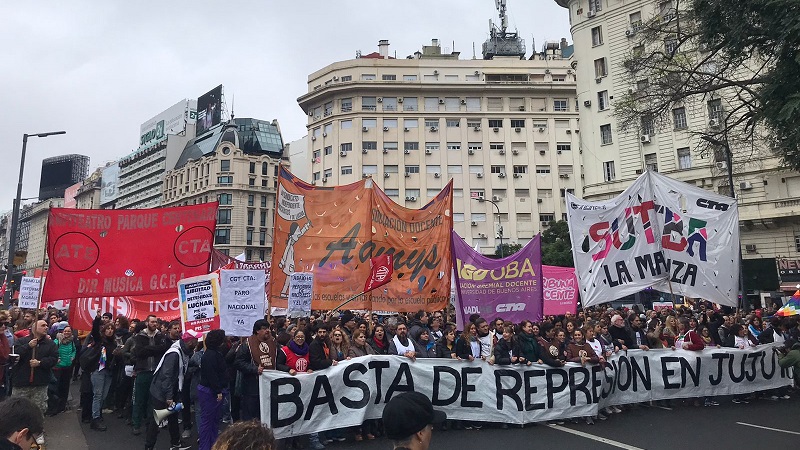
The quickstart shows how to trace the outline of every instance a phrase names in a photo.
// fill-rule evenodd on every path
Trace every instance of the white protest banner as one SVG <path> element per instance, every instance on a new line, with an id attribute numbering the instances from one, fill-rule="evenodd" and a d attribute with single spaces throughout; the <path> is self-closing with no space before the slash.
<path id="1" fill-rule="evenodd" d="M 230 336 L 249 336 L 252 332 L 252 327 L 255 321 L 264 318 L 265 306 L 265 279 L 266 275 L 263 270 L 220 270 L 221 285 L 220 306 L 221 304 L 220 318 L 221 328 Z"/>
<path id="2" fill-rule="evenodd" d="M 310 316 L 311 310 L 311 304 L 313 293 L 313 273 L 307 272 L 297 272 L 290 275 L 290 282 L 288 302 L 288 317 L 306 317 Z"/>
<path id="3" fill-rule="evenodd" d="M 30 277 L 22 277 L 19 290 L 19 307 L 25 309 L 34 309 L 38 308 L 39 304 L 41 280 L 40 278 Z"/>
<path id="4" fill-rule="evenodd" d="M 385 404 L 392 396 L 404 391 L 421 392 L 431 399 L 434 407 L 445 412 L 449 419 L 520 424 L 595 415 L 601 407 L 654 400 L 751 393 L 791 384 L 791 369 L 781 369 L 771 346 L 760 346 L 749 350 L 725 348 L 694 352 L 681 350 L 633 350 L 611 356 L 605 366 L 570 363 L 563 367 L 502 365 L 491 366 L 481 361 L 468 362 L 433 358 L 413 361 L 401 356 L 367 356 L 344 361 L 325 370 L 293 376 L 277 371 L 264 371 L 260 379 L 260 391 L 262 422 L 272 428 L 277 439 L 360 425 L 366 419 L 380 419 Z"/>
<path id="5" fill-rule="evenodd" d="M 617 197 L 603 202 L 587 202 L 567 193 L 568 219 L 575 264 L 583 306 L 587 307 L 629 295 L 650 287 L 659 291 L 700 298 L 731 306 L 737 306 L 739 227 L 736 201 L 653 172 L 647 171 Z"/>
<path id="6" fill-rule="evenodd" d="M 219 301 L 219 277 L 217 273 L 208 274 L 180 280 L 178 284 L 178 291 L 181 307 L 180 309 L 183 331 L 193 330 L 200 333 L 206 333 L 211 330 L 220 328 Z"/>

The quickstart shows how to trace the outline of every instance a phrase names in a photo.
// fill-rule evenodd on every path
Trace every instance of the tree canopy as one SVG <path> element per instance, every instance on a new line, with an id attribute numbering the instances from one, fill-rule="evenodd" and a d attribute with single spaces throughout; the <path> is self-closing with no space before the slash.
<path id="1" fill-rule="evenodd" d="M 551 221 L 548 228 L 543 231 L 542 236 L 542 264 L 546 265 L 566 267 L 574 267 L 571 242 L 570 238 L 568 225 L 566 221 Z"/>
<path id="2" fill-rule="evenodd" d="M 622 129 L 635 129 L 647 134 L 667 125 L 704 136 L 700 150 L 706 152 L 712 149 L 718 162 L 720 144 L 728 147 L 741 158 L 748 151 L 756 157 L 769 155 L 757 154 L 765 148 L 770 149 L 790 167 L 800 170 L 800 82 L 800 3 L 796 0 L 675 0 L 661 4 L 672 7 L 658 11 L 654 16 L 632 24 L 628 32 L 633 45 L 623 64 L 634 88 L 615 103 L 615 114 Z M 709 117 L 705 124 L 687 126 L 686 118 L 691 111 L 702 117 Z"/>

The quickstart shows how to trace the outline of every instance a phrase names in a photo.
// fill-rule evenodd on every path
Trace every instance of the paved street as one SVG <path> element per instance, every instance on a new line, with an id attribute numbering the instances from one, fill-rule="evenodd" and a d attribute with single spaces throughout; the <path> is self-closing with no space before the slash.
<path id="1" fill-rule="evenodd" d="M 781 401 L 759 400 L 747 405 L 733 405 L 728 398 L 719 398 L 721 407 L 695 407 L 677 401 L 672 409 L 653 407 L 640 407 L 615 415 L 607 421 L 592 425 L 567 423 L 560 426 L 543 425 L 527 426 L 523 429 L 484 428 L 480 430 L 435 431 L 431 448 L 442 450 L 461 450 L 465 448 L 552 449 L 555 443 L 559 449 L 623 449 L 673 450 L 684 447 L 717 449 L 726 448 L 785 448 L 796 445 L 800 439 L 800 397 L 796 393 L 791 400 Z M 141 450 L 144 446 L 144 436 L 133 436 L 124 421 L 112 417 L 107 420 L 108 432 L 98 432 L 91 430 L 88 425 L 79 423 L 78 412 L 72 411 L 47 419 L 48 450 L 97 450 L 111 448 L 118 450 Z M 385 450 L 392 447 L 385 439 L 357 443 L 351 440 L 344 443 L 329 445 L 331 449 Z M 159 437 L 159 449 L 168 449 L 168 436 L 165 429 Z"/>

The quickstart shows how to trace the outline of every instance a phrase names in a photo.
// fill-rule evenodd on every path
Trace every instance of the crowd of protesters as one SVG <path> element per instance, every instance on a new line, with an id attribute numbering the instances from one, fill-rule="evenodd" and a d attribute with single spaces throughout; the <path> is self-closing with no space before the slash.
<path id="1" fill-rule="evenodd" d="M 318 313 L 305 318 L 270 317 L 254 322 L 251 336 L 227 336 L 223 330 L 213 330 L 204 336 L 183 331 L 179 321 L 165 322 L 152 315 L 141 321 L 98 310 L 90 331 L 73 330 L 62 311 L 48 310 L 23 311 L 16 307 L 0 312 L 0 397 L 27 397 L 47 416 L 59 415 L 72 406 L 80 409 L 82 420 L 99 433 L 107 429 L 110 416 L 129 426 L 133 435 L 144 434 L 143 445 L 148 449 L 155 447 L 161 428 L 167 429 L 172 449 L 189 449 L 195 427 L 198 449 L 209 450 L 219 439 L 220 427 L 260 418 L 259 375 L 266 370 L 284 371 L 291 375 L 323 370 L 343 361 L 370 355 L 394 355 L 411 360 L 430 358 L 481 361 L 491 365 L 542 364 L 557 367 L 572 362 L 585 365 L 602 364 L 613 353 L 630 349 L 680 348 L 695 351 L 708 347 L 747 347 L 767 343 L 783 344 L 780 365 L 800 370 L 800 333 L 797 319 L 774 317 L 772 308 L 743 316 L 731 309 L 715 310 L 710 303 L 700 302 L 658 311 L 622 308 L 590 308 L 571 315 L 545 317 L 543 321 L 512 323 L 501 316 L 488 318 L 472 315 L 461 330 L 457 330 L 452 310 L 383 316 L 373 313 Z M 357 427 L 337 429 L 279 442 L 286 448 L 306 440 L 314 450 L 335 442 L 373 440 L 385 434 L 381 420 L 368 420 Z M 775 401 L 790 398 L 791 387 L 732 397 L 734 403 L 745 403 L 763 398 Z M 622 411 L 626 408 L 607 407 L 596 416 L 582 418 L 588 425 Z M 440 428 L 477 429 L 487 424 L 471 422 L 445 421 Z M 70 384 L 78 382 L 80 395 L 75 404 L 69 401 Z M 718 406 L 714 398 L 689 399 L 696 406 Z M 179 409 L 157 423 L 152 410 Z"/>

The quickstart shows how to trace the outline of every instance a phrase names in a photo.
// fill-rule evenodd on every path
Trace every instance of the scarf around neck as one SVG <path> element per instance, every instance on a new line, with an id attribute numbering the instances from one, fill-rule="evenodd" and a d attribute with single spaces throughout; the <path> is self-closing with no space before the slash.
<path id="1" fill-rule="evenodd" d="M 309 348 L 308 344 L 304 342 L 302 347 L 297 345 L 295 341 L 291 340 L 287 345 L 290 350 L 294 353 L 299 356 L 303 356 L 307 354 L 309 352 Z"/>

